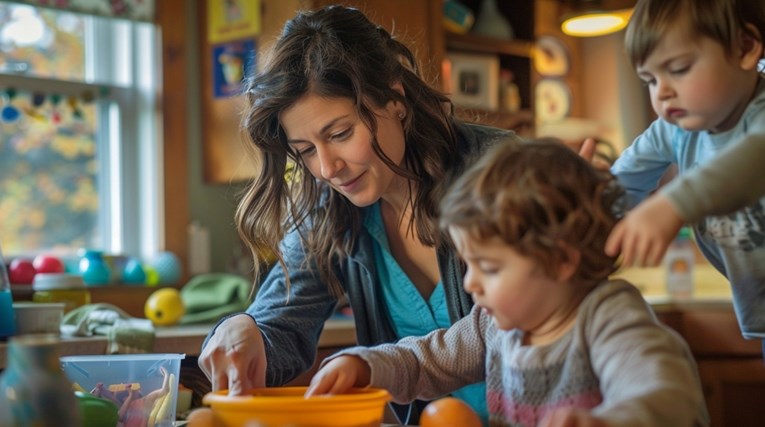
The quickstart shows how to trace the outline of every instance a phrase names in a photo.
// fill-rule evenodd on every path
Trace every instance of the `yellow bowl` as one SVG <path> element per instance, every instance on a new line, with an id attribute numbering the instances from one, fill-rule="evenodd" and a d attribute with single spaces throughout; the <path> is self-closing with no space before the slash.
<path id="1" fill-rule="evenodd" d="M 228 396 L 226 390 L 209 393 L 203 397 L 203 402 L 212 409 L 216 426 L 229 427 L 241 427 L 250 423 L 262 427 L 379 427 L 382 421 L 385 404 L 391 399 L 387 391 L 375 388 L 353 389 L 343 395 L 327 395 L 304 398 L 306 387 L 276 387 L 255 389 L 243 396 Z"/>

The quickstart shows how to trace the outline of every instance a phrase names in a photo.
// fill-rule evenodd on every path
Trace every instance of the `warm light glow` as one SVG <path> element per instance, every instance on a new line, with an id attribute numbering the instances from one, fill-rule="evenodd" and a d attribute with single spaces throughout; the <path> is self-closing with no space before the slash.
<path id="1" fill-rule="evenodd" d="M 593 12 L 570 17 L 564 21 L 561 25 L 562 30 L 565 34 L 576 37 L 588 37 L 604 35 L 618 31 L 626 27 L 631 13 L 631 9 L 626 11 L 606 12 Z"/>

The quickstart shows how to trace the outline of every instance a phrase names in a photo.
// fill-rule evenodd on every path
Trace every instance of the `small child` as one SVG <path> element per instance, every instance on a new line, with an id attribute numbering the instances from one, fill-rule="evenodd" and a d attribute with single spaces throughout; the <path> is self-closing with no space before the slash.
<path id="1" fill-rule="evenodd" d="M 685 342 L 658 321 L 638 290 L 626 281 L 606 279 L 615 269 L 615 259 L 604 254 L 604 243 L 615 222 L 614 203 L 621 196 L 610 173 L 597 170 L 570 149 L 555 141 L 537 141 L 526 144 L 499 143 L 459 178 L 442 201 L 440 222 L 466 264 L 464 286 L 476 303 L 471 313 L 448 329 L 437 330 L 424 337 L 407 337 L 394 344 L 349 349 L 324 361 L 322 368 L 313 378 L 307 394 L 341 393 L 352 387 L 374 386 L 388 389 L 396 402 L 437 398 L 471 383 L 486 381 L 490 425 L 537 426 L 587 425 L 592 426 L 677 426 L 708 425 L 709 421 L 695 365 Z"/>
<path id="2" fill-rule="evenodd" d="M 642 202 L 615 227 L 606 245 L 606 254 L 622 254 L 622 265 L 656 265 L 684 222 L 692 224 L 701 253 L 731 282 L 735 309 L 743 335 L 747 338 L 765 338 L 765 179 L 761 176 L 765 162 L 765 80 L 758 65 L 763 57 L 763 37 L 765 33 L 765 3 L 761 0 L 638 0 L 626 32 L 626 48 L 639 76 L 648 86 L 653 109 L 660 117 L 617 158 L 612 170 L 626 190 L 632 205 Z M 649 197 L 662 175 L 671 164 L 677 164 L 680 176 Z"/>

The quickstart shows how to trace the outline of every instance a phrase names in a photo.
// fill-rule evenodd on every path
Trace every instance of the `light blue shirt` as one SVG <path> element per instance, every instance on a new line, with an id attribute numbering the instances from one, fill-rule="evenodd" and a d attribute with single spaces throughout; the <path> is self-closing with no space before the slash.
<path id="1" fill-rule="evenodd" d="M 692 224 L 698 246 L 708 261 L 730 281 L 732 288 L 733 304 L 744 338 L 765 340 L 765 197 L 752 204 L 727 215 L 709 215 Z M 758 83 L 757 93 L 747 107 L 738 123 L 733 128 L 721 133 L 713 134 L 706 131 L 686 131 L 659 118 L 625 150 L 613 166 L 611 170 L 628 193 L 629 205 L 633 206 L 645 199 L 656 187 L 662 175 L 671 164 L 677 164 L 680 175 L 713 162 L 725 148 L 741 139 L 753 128 L 761 128 L 765 120 L 765 78 Z M 671 193 L 664 193 L 682 207 L 692 209 Z M 699 205 L 715 205 L 716 200 L 699 200 Z M 742 191 L 731 188 L 731 194 Z"/>
<path id="2" fill-rule="evenodd" d="M 376 242 L 373 249 L 375 261 L 384 299 L 391 322 L 399 339 L 408 336 L 422 336 L 440 328 L 449 328 L 451 324 L 448 313 L 443 287 L 440 281 L 436 284 L 435 289 L 426 301 L 391 254 L 381 215 L 379 202 L 368 209 L 364 221 L 364 226 Z M 485 426 L 488 424 L 488 410 L 486 404 L 486 393 L 485 382 L 465 386 L 451 394 L 468 403 L 480 416 Z"/>

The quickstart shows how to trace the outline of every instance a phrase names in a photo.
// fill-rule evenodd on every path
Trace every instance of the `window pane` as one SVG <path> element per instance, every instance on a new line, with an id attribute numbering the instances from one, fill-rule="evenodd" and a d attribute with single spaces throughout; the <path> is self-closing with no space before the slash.
<path id="1" fill-rule="evenodd" d="M 98 240 L 98 219 L 99 197 L 97 188 L 98 161 L 97 157 L 96 130 L 98 109 L 96 104 L 79 99 L 60 99 L 55 95 L 18 92 L 9 97 L 6 92 L 4 104 L 0 108 L 0 225 L 3 248 L 9 254 L 27 253 L 47 249 L 75 250 L 81 247 L 92 247 Z"/>
<path id="2" fill-rule="evenodd" d="M 68 80 L 84 81 L 85 77 L 85 27 L 88 18 L 81 15 L 23 5 L 11 4 L 0 2 L 0 72 L 8 72 Z"/>

